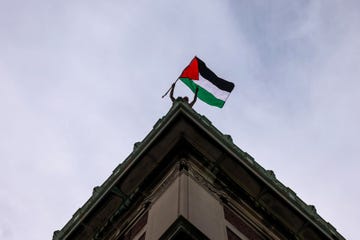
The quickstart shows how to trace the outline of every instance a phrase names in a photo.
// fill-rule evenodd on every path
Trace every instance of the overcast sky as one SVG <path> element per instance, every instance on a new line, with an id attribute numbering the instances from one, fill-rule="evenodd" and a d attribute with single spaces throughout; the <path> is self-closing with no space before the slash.
<path id="1" fill-rule="evenodd" d="M 51 239 L 54 231 L 62 228 L 76 211 L 91 195 L 93 187 L 100 185 L 109 177 L 113 169 L 131 153 L 134 143 L 143 139 L 158 119 L 166 114 L 171 106 L 170 100 L 161 96 L 196 54 L 218 75 L 235 83 L 235 88 L 223 109 L 214 108 L 199 101 L 193 106 L 196 111 L 208 117 L 219 130 L 232 136 L 236 145 L 253 156 L 264 168 L 273 170 L 280 181 L 292 189 L 308 204 L 315 205 L 319 214 L 330 223 L 347 239 L 359 239 L 360 207 L 359 169 L 360 129 L 360 1 L 310 0 L 295 1 L 185 0 L 178 1 L 80 0 L 57 1 L 51 0 L 0 0 L 0 240 L 26 239 L 30 240 Z M 191 92 L 179 82 L 174 94 L 193 96 Z"/>

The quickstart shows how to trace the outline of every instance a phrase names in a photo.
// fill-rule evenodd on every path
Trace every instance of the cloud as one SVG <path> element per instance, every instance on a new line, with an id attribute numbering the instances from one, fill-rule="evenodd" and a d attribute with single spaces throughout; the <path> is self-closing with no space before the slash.
<path id="1" fill-rule="evenodd" d="M 356 207 L 360 194 L 352 184 L 358 182 L 357 171 L 359 165 L 356 158 L 359 147 L 359 111 L 357 107 L 359 100 L 359 35 L 358 31 L 359 9 L 357 2 L 317 1 L 288 2 L 276 1 L 269 3 L 262 1 L 243 2 L 233 1 L 160 1 L 156 2 L 140 1 L 136 3 L 129 1 L 79 1 L 51 2 L 38 0 L 33 2 L 14 1 L 0 3 L 0 107 L 2 114 L 0 121 L 0 179 L 3 185 L 0 191 L 0 237 L 7 239 L 39 239 L 50 238 L 54 230 L 61 228 L 76 210 L 90 197 L 93 187 L 102 183 L 116 166 L 131 152 L 133 143 L 143 139 L 158 119 L 167 112 L 171 104 L 169 100 L 160 98 L 193 56 L 198 54 L 219 76 L 234 82 L 237 86 L 223 109 L 213 109 L 200 102 L 196 102 L 195 109 L 206 116 L 224 133 L 230 133 L 239 147 L 253 155 L 260 164 L 275 171 L 279 179 L 294 190 L 307 202 L 316 206 L 321 215 L 347 237 L 356 238 L 355 224 L 360 215 Z M 178 83 L 175 95 L 191 95 L 187 88 Z"/>

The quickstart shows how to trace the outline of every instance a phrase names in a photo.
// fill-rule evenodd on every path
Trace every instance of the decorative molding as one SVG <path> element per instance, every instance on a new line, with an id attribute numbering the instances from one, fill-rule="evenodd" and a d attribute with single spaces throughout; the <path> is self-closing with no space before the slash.
<path id="1" fill-rule="evenodd" d="M 187 175 L 200 185 L 217 199 L 221 202 L 225 199 L 229 198 L 228 197 L 227 193 L 222 189 L 217 186 L 216 187 L 213 183 L 216 178 L 212 172 L 208 171 L 205 169 L 200 170 L 200 169 L 197 165 L 192 162 L 195 161 L 190 158 L 190 160 L 188 160 L 188 173 Z"/>
<path id="2" fill-rule="evenodd" d="M 180 164 L 178 161 L 177 164 L 175 164 L 169 172 L 162 180 L 160 184 L 159 184 L 150 190 L 152 191 L 146 196 L 145 201 L 147 202 L 154 203 L 168 188 L 175 180 L 180 174 Z"/>

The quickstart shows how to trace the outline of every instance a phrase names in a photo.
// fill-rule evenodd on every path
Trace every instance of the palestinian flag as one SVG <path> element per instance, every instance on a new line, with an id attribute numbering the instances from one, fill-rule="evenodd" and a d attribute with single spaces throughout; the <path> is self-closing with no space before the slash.
<path id="1" fill-rule="evenodd" d="M 204 62 L 195 56 L 188 66 L 184 69 L 179 78 L 186 85 L 195 93 L 197 87 L 199 88 L 198 93 L 198 98 L 210 105 L 215 106 L 222 108 L 226 100 L 230 94 L 234 87 L 233 83 L 220 78 L 207 67 Z"/>

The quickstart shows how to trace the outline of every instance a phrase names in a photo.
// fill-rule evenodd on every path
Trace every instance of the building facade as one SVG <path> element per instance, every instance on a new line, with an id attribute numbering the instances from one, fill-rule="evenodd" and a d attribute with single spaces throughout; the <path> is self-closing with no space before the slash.
<path id="1" fill-rule="evenodd" d="M 314 206 L 305 204 L 295 193 L 277 180 L 273 172 L 263 169 L 251 156 L 234 145 L 230 136 L 222 134 L 205 117 L 200 115 L 182 101 L 175 101 L 168 114 L 157 122 L 153 129 L 143 141 L 134 145 L 134 150 L 125 161 L 116 168 L 108 179 L 99 187 L 95 187 L 91 198 L 73 216 L 62 230 L 54 232 L 53 240 L 72 239 L 139 240 L 172 239 L 257 240 L 269 239 L 340 240 L 344 239 L 332 226 L 318 215 Z"/>

